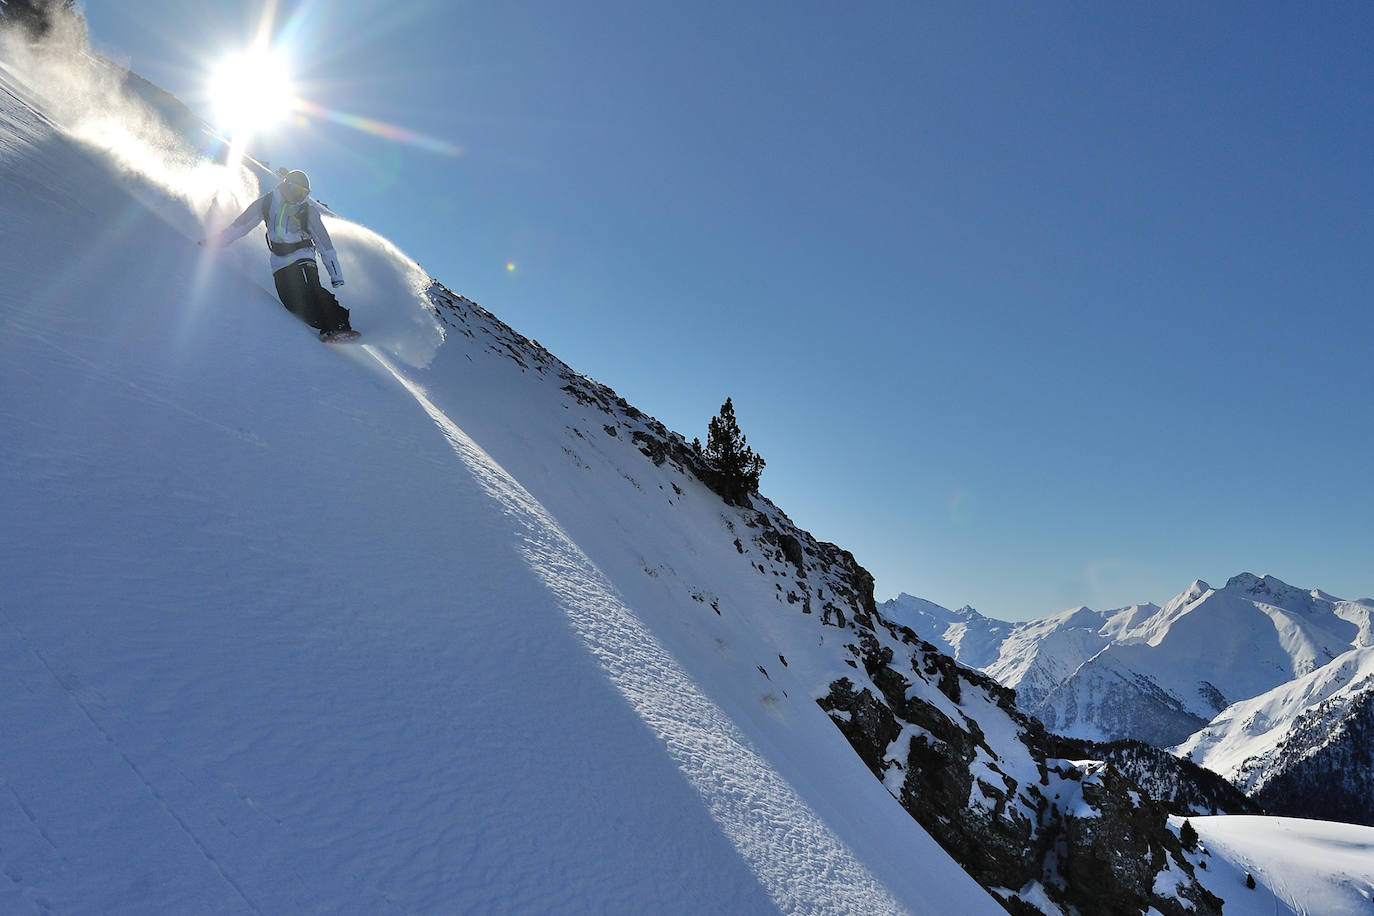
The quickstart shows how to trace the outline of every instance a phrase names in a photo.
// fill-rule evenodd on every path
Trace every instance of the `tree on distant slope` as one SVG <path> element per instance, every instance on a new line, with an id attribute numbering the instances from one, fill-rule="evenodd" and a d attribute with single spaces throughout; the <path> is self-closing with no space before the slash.
<path id="1" fill-rule="evenodd" d="M 735 414 L 731 398 L 727 397 L 718 415 L 709 421 L 707 443 L 703 451 L 699 438 L 693 441 L 694 448 L 701 453 L 720 475 L 719 480 L 714 482 L 713 488 L 731 505 L 747 505 L 749 493 L 757 490 L 766 461 L 747 446 L 747 437 L 741 432 Z"/>

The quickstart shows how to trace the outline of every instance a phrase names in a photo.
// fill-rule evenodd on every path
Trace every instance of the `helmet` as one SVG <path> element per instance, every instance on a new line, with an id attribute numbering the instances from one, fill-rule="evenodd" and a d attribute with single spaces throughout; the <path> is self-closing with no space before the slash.
<path id="1" fill-rule="evenodd" d="M 306 173 L 300 170 L 292 170 L 285 175 L 283 179 L 285 183 L 293 185 L 307 193 L 310 191 L 310 182 Z"/>

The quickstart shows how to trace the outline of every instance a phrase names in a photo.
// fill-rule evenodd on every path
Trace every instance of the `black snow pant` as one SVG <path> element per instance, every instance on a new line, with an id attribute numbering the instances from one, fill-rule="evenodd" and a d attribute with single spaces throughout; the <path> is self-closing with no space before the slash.
<path id="1" fill-rule="evenodd" d="M 350 327 L 348 310 L 340 305 L 332 293 L 320 285 L 317 262 L 312 258 L 298 261 L 274 273 L 273 278 L 280 299 L 285 307 L 307 324 L 321 330 L 333 330 Z"/>

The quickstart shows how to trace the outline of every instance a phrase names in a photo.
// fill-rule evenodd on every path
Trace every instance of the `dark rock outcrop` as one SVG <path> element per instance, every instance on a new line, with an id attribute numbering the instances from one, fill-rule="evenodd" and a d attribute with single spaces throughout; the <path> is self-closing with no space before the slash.
<path id="1" fill-rule="evenodd" d="M 908 630 L 866 612 L 855 614 L 850 650 L 857 662 L 854 676 L 837 679 L 820 702 L 871 769 L 924 828 L 983 885 L 998 894 L 1010 912 L 1036 912 L 1019 894 L 1037 884 L 1052 901 L 1083 913 L 1134 915 L 1151 909 L 1169 915 L 1221 913 L 1221 902 L 1199 884 L 1176 836 L 1166 827 L 1170 806 L 1151 798 L 1137 778 L 1149 772 L 1149 761 L 1049 735 L 1040 723 L 1016 709 L 1014 693 L 982 674 L 962 667 Z M 1155 893 L 1156 877 L 1167 867 L 1183 873 L 1175 896 Z M 1216 791 L 1234 805 L 1236 798 L 1208 782 L 1207 788 L 1175 788 L 1175 793 L 1203 798 Z M 1191 773 L 1173 765 L 1170 779 L 1186 784 Z"/>

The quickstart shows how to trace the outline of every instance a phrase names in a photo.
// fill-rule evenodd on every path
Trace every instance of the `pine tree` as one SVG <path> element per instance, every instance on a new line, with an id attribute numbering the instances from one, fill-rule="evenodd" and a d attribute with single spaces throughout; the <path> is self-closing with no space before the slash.
<path id="1" fill-rule="evenodd" d="M 1196 849 L 1199 838 L 1197 833 L 1190 821 L 1185 819 L 1179 831 L 1179 838 L 1182 845 L 1185 850 L 1192 851 Z"/>
<path id="2" fill-rule="evenodd" d="M 716 489 L 728 503 L 735 505 L 747 504 L 748 494 L 758 489 L 765 460 L 747 445 L 747 437 L 741 432 L 735 414 L 731 398 L 727 397 L 718 415 L 709 421 L 707 442 L 703 454 L 720 476 L 719 485 Z M 694 447 L 701 451 L 700 440 L 694 440 Z"/>

